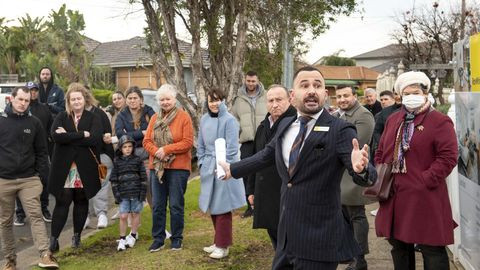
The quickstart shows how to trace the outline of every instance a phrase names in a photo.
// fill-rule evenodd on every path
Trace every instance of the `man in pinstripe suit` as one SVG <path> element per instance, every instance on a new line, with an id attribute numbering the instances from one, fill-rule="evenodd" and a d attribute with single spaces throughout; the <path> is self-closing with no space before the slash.
<path id="1" fill-rule="evenodd" d="M 355 183 L 364 186 L 372 185 L 376 179 L 375 169 L 368 162 L 368 146 L 359 149 L 354 126 L 329 114 L 323 107 L 328 94 L 321 72 L 314 67 L 307 66 L 298 70 L 294 76 L 294 86 L 291 93 L 291 101 L 298 111 L 297 117 L 288 117 L 280 122 L 276 136 L 264 149 L 253 156 L 233 164 L 221 163 L 227 174 L 226 180 L 231 174 L 235 179 L 275 163 L 282 182 L 281 191 L 280 218 L 278 230 L 278 243 L 272 269 L 276 270 L 285 269 L 333 270 L 337 268 L 338 262 L 350 260 L 361 252 L 355 240 L 350 226 L 341 211 L 340 192 L 340 183 L 343 171 L 347 168 Z"/>

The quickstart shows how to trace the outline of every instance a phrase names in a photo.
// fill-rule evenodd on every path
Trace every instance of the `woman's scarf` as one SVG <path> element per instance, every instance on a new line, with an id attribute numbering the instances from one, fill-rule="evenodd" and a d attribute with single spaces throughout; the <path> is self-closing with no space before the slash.
<path id="1" fill-rule="evenodd" d="M 407 167 L 405 159 L 405 154 L 410 148 L 410 144 L 415 128 L 414 120 L 416 116 L 426 112 L 431 109 L 431 102 L 427 100 L 425 104 L 418 109 L 412 112 L 407 112 L 397 131 L 395 143 L 393 156 L 392 171 L 394 173 L 407 173 Z"/>
<path id="2" fill-rule="evenodd" d="M 174 120 L 178 111 L 175 106 L 168 114 L 164 115 L 163 113 L 157 117 L 156 121 L 153 127 L 153 139 L 156 146 L 161 147 L 173 143 L 173 137 L 171 131 L 169 127 L 170 123 Z M 158 159 L 154 154 L 153 166 L 161 184 L 164 171 L 164 169 L 168 167 L 175 158 L 175 154 L 171 154 L 163 160 Z"/>

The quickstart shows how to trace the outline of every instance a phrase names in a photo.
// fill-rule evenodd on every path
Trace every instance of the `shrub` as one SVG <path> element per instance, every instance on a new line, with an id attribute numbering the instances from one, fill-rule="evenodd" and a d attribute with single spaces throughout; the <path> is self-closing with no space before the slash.
<path id="1" fill-rule="evenodd" d="M 99 101 L 99 106 L 101 106 L 104 108 L 110 104 L 112 98 L 113 92 L 112 90 L 100 89 L 93 89 L 93 94 L 95 98 Z"/>

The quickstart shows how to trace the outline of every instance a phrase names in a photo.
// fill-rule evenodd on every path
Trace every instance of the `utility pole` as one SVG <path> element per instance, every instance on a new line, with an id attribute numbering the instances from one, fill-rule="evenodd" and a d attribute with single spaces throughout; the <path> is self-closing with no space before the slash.
<path id="1" fill-rule="evenodd" d="M 293 55 L 290 49 L 289 38 L 289 30 L 290 22 L 288 10 L 288 3 L 286 7 L 287 12 L 286 13 L 286 17 L 287 27 L 285 27 L 283 35 L 283 42 L 282 46 L 283 50 L 282 73 L 282 85 L 288 89 L 291 89 L 293 86 L 293 72 L 294 66 Z"/>
<path id="2" fill-rule="evenodd" d="M 460 30 L 460 39 L 458 40 L 463 40 L 465 36 L 465 29 L 466 11 L 466 0 L 462 0 L 461 7 L 461 13 Z"/>

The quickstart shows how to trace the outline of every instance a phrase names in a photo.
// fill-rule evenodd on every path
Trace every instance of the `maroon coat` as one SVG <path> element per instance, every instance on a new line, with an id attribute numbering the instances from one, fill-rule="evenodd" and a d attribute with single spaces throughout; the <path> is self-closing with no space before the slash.
<path id="1" fill-rule="evenodd" d="M 394 195 L 386 201 L 380 203 L 380 207 L 375 222 L 377 236 L 397 239 L 407 243 L 413 243 L 437 246 L 444 246 L 454 243 L 453 230 L 456 225 L 452 217 L 452 213 L 445 179 L 450 173 L 457 163 L 458 152 L 457 141 L 453 124 L 449 117 L 435 110 L 415 116 L 415 130 L 410 143 L 410 149 L 405 154 L 407 174 L 394 174 Z M 397 131 L 406 113 L 403 107 L 401 110 L 391 115 L 386 124 L 375 158 L 376 164 L 392 162 L 395 140 Z"/>

